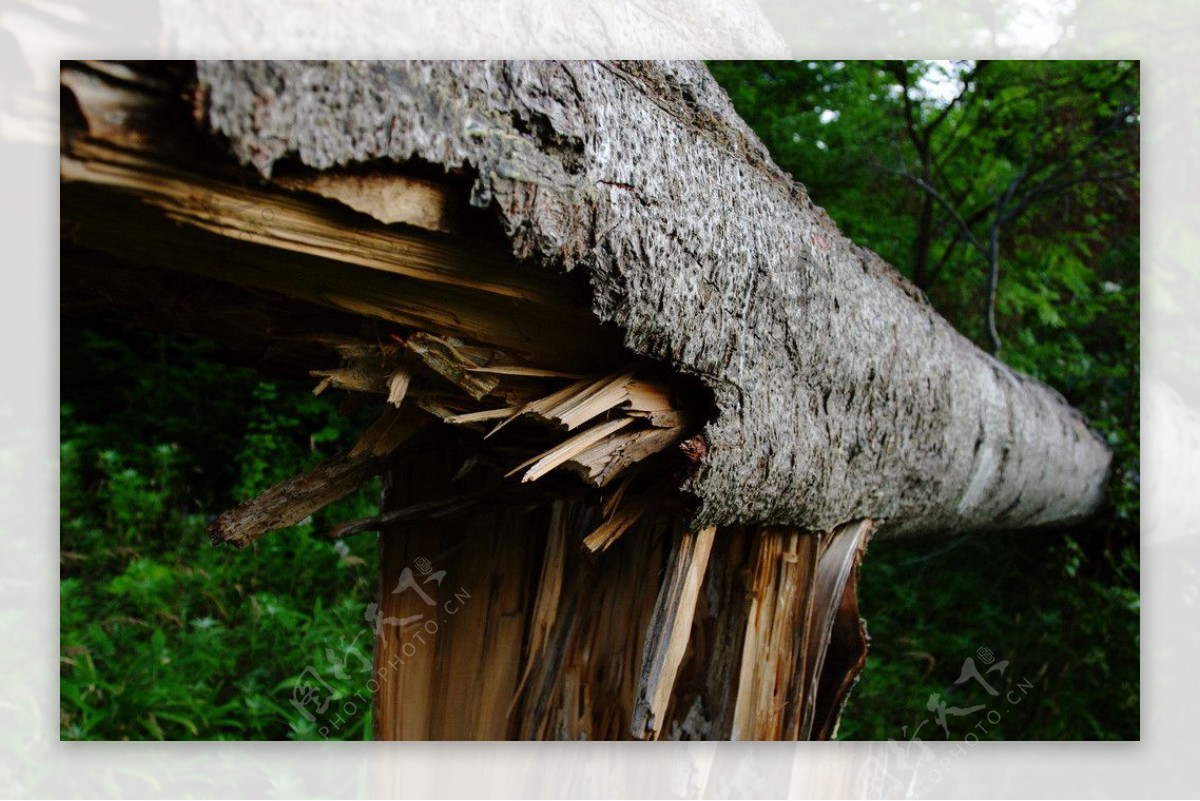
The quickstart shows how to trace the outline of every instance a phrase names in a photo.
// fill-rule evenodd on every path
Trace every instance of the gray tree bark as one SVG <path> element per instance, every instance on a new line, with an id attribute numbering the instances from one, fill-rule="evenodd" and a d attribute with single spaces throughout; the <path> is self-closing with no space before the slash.
<path id="1" fill-rule="evenodd" d="M 920 293 L 877 256 L 849 242 L 799 184 L 778 168 L 701 64 L 569 62 L 206 62 L 199 65 L 210 127 L 227 138 L 238 157 L 268 176 L 279 161 L 291 158 L 318 170 L 371 161 L 422 162 L 475 175 L 473 203 L 495 210 L 518 256 L 552 269 L 588 271 L 596 316 L 621 327 L 627 347 L 697 377 L 713 392 L 714 412 L 704 432 L 709 445 L 701 469 L 685 488 L 700 499 L 693 526 L 767 522 L 827 531 L 851 519 L 886 520 L 881 535 L 1011 528 L 1071 520 L 1088 514 L 1101 499 L 1109 461 L 1108 448 L 1055 391 L 985 355 L 936 314 Z"/>

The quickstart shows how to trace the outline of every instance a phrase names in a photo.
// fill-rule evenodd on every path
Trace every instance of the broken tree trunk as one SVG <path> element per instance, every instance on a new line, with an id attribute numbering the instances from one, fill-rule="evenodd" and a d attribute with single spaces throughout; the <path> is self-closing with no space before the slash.
<path id="1" fill-rule="evenodd" d="M 590 274 L 595 313 L 621 327 L 627 347 L 700 377 L 713 392 L 717 411 L 706 427 L 708 456 L 689 488 L 700 500 L 696 526 L 756 519 L 824 531 L 851 519 L 886 519 L 882 533 L 955 532 L 1046 523 L 1084 514 L 1098 501 L 1109 456 L 1104 445 L 1055 393 L 982 353 L 941 319 L 914 288 L 874 255 L 852 245 L 768 155 L 702 65 L 585 62 L 205 63 L 198 68 L 211 126 L 229 139 L 235 155 L 267 176 L 284 157 L 319 170 L 378 159 L 471 169 L 475 204 L 496 208 L 518 256 Z M 336 108 L 321 98 L 344 100 Z"/>
<path id="2" fill-rule="evenodd" d="M 297 521 L 383 472 L 385 491 L 380 515 L 339 525 L 330 536 L 379 532 L 380 589 L 366 616 L 375 629 L 375 734 L 383 739 L 829 738 L 866 653 L 854 586 L 868 537 L 964 532 L 1063 522 L 1088 514 L 1101 497 L 1109 452 L 1058 394 L 973 348 L 885 263 L 849 242 L 768 155 L 700 64 L 569 62 L 232 62 L 154 65 L 64 64 L 62 183 L 64 307 L 213 335 L 260 362 L 310 375 L 316 390 L 375 402 L 381 418 L 341 455 L 219 517 L 210 530 L 215 540 L 239 546 Z"/>

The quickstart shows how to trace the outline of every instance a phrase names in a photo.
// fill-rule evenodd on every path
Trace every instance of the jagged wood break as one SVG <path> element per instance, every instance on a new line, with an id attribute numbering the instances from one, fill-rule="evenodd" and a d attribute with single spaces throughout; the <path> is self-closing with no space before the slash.
<path id="1" fill-rule="evenodd" d="M 214 541 L 240 547 L 294 524 L 381 474 L 385 488 L 379 514 L 334 526 L 331 538 L 379 532 L 380 587 L 366 617 L 375 628 L 376 735 L 383 739 L 829 738 L 866 653 L 854 587 L 869 536 L 1043 523 L 1085 515 L 1098 498 L 1108 453 L 1058 396 L 971 348 L 881 261 L 849 244 L 767 156 L 700 64 L 569 63 L 274 63 L 130 64 L 83 62 L 63 65 L 62 180 L 63 310 L 213 337 L 264 368 L 309 378 L 315 391 L 375 405 L 379 418 L 338 455 L 219 516 L 209 528 Z"/>

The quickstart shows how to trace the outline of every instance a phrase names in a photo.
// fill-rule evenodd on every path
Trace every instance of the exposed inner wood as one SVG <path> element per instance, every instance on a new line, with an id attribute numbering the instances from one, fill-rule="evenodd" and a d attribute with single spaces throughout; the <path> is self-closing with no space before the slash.
<path id="1" fill-rule="evenodd" d="M 520 678 L 530 590 L 528 575 L 539 566 L 533 555 L 541 551 L 541 540 L 529 530 L 536 512 L 508 507 L 480 507 L 455 525 L 424 519 L 396 522 L 379 538 L 380 574 L 375 662 L 376 696 L 375 737 L 381 739 L 453 740 L 510 738 L 513 721 L 509 714 Z M 453 490 L 482 491 L 495 487 L 495 474 L 467 479 L 467 487 L 455 486 L 453 475 L 465 452 L 451 439 L 442 438 L 427 457 L 400 464 L 386 479 L 383 515 L 417 500 L 446 495 Z"/>
<path id="2" fill-rule="evenodd" d="M 549 622 L 539 655 L 525 667 L 529 674 L 513 712 L 517 728 L 514 735 L 524 739 L 629 739 L 637 688 L 640 657 L 658 593 L 657 582 L 644 580 L 649 576 L 658 576 L 665 565 L 670 531 L 676 523 L 661 517 L 640 527 L 634 547 L 618 547 L 602 560 L 590 559 L 577 548 L 566 549 L 557 609 L 553 614 L 539 604 L 539 618 Z M 585 503 L 576 503 L 564 508 L 565 524 L 575 533 L 588 527 L 596 509 Z"/>
<path id="3" fill-rule="evenodd" d="M 866 641 L 857 617 L 857 608 L 843 607 L 843 595 L 853 592 L 858 563 L 874 523 L 860 520 L 826 533 L 806 533 L 788 529 L 764 528 L 758 534 L 753 563 L 754 568 L 731 737 L 746 740 L 811 739 L 817 732 L 829 737 L 838 713 L 865 654 Z M 839 615 L 854 613 L 853 634 L 837 628 L 840 646 L 852 654 L 828 668 L 843 671 L 839 676 L 822 681 L 826 657 Z"/>
<path id="4" fill-rule="evenodd" d="M 551 629 L 557 618 L 559 602 L 563 592 L 564 564 L 570 547 L 569 506 L 566 501 L 556 500 L 550 506 L 550 522 L 533 611 L 530 617 L 530 628 L 525 658 L 525 666 L 520 685 L 513 700 L 514 705 L 521 695 L 534 667 L 543 657 Z"/>
<path id="5" fill-rule="evenodd" d="M 674 542 L 647 636 L 639 678 L 638 697 L 634 710 L 631 732 L 635 738 L 658 739 L 670 700 L 678 668 L 684 657 L 691 633 L 695 610 L 716 531 L 715 527 L 707 527 L 697 534 L 683 533 Z"/>
<path id="6" fill-rule="evenodd" d="M 153 77 L 125 67 L 121 81 L 92 67 L 67 64 L 61 78 L 82 119 L 77 127 L 65 113 L 61 168 L 64 239 L 144 264 L 219 278 L 235 284 L 269 289 L 313 303 L 411 326 L 417 330 L 506 347 L 539 368 L 590 369 L 622 358 L 618 332 L 598 326 L 588 309 L 587 290 L 580 280 L 516 264 L 502 238 L 484 225 L 462 195 L 432 180 L 399 176 L 380 201 L 379 178 L 356 173 L 280 178 L 270 182 L 254 179 L 203 140 L 186 110 Z M 387 203 L 411 210 L 378 216 L 352 210 L 355 193 L 365 203 Z M 428 222 L 430 216 L 458 221 L 452 226 Z"/>
<path id="7" fill-rule="evenodd" d="M 399 527 L 379 539 L 389 576 L 382 580 L 380 606 L 396 633 L 383 635 L 379 670 L 391 659 L 376 734 L 384 738 L 459 739 L 483 736 L 529 739 L 732 738 L 750 739 L 829 738 L 847 691 L 862 666 L 866 642 L 853 600 L 857 565 L 872 524 L 865 521 L 822 534 L 763 528 L 687 533 L 676 514 L 650 513 L 601 560 L 589 558 L 577 547 L 579 533 L 592 527 L 600 510 L 588 499 L 553 501 L 521 511 L 486 505 L 466 508 L 460 496 L 454 523 L 394 518 Z M 464 595 L 489 611 L 465 625 L 469 633 L 445 638 L 459 618 L 441 620 L 435 636 L 420 641 L 402 631 L 397 622 L 423 612 L 428 604 L 414 593 L 404 601 L 390 597 L 405 566 L 432 552 L 435 570 L 446 569 L 446 579 L 427 593 L 435 602 Z M 398 466 L 387 504 L 401 505 L 458 484 L 448 476 L 460 454 L 439 460 L 440 485 L 434 489 L 430 460 L 411 460 Z M 498 539 L 502 538 L 508 559 L 519 552 L 525 575 L 537 579 L 520 594 L 520 609 L 504 606 Z M 504 614 L 512 616 L 507 642 L 494 645 L 515 660 L 491 677 L 477 650 Z M 453 693 L 458 709 L 435 721 L 428 701 Z M 494 473 L 458 490 L 485 493 L 504 482 Z M 825 601 L 819 594 L 831 585 L 842 594 Z M 455 664 L 453 689 L 442 671 Z M 444 593 L 445 586 L 458 583 L 457 596 Z M 478 709 L 491 709 L 483 726 Z M 504 702 L 502 724 L 495 702 Z M 446 443 L 438 453 L 454 453 Z"/>
<path id="8" fill-rule="evenodd" d="M 317 173 L 285 177 L 276 181 L 279 185 L 291 190 L 311 193 L 341 202 L 353 209 L 367 214 L 383 223 L 404 223 L 428 230 L 452 234 L 469 233 L 469 227 L 462 219 L 462 211 L 447 196 L 443 187 L 434 181 L 389 173 L 364 171 L 348 174 Z"/>
<path id="9" fill-rule="evenodd" d="M 810 684 L 809 693 L 814 699 L 805 715 L 806 723 L 797 734 L 805 739 L 828 740 L 834 738 L 841 713 L 852 689 L 865 665 L 869 639 L 859 611 L 857 592 L 858 574 L 868 541 L 876 525 L 871 521 L 862 521 L 840 535 L 840 543 L 831 553 L 831 558 L 822 562 L 822 577 L 817 592 L 825 605 L 821 634 L 826 644 L 822 656 L 823 661 L 816 682 Z M 818 642 L 814 639 L 810 648 L 810 655 Z"/>
<path id="10" fill-rule="evenodd" d="M 297 299 L 387 321 L 443 336 L 454 336 L 502 347 L 539 365 L 577 369 L 579 365 L 603 364 L 607 354 L 620 353 L 614 333 L 601 330 L 589 315 L 577 282 L 539 274 L 515 264 L 499 246 L 487 247 L 412 230 L 399 231 L 272 189 L 247 188 L 128 153 L 105 143 L 78 141 L 62 159 L 64 218 L 73 222 L 65 234 L 69 241 L 105 251 L 131 261 L 218 278 L 236 284 L 272 290 Z"/>

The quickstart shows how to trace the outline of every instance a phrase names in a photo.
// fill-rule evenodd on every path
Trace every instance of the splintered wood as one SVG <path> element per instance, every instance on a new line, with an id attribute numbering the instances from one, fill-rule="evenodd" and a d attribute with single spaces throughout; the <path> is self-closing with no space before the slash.
<path id="1" fill-rule="evenodd" d="M 429 180 L 397 179 L 388 190 L 387 210 L 379 209 L 379 175 L 322 173 L 319 178 L 286 176 L 269 181 L 251 179 L 237 165 L 215 159 L 186 107 L 174 106 L 175 98 L 142 69 L 124 68 L 119 78 L 92 65 L 71 63 L 61 69 L 65 113 L 60 167 L 64 241 L 148 268 L 204 276 L 432 334 L 503 347 L 534 366 L 563 371 L 592 370 L 623 358 L 618 332 L 599 329 L 590 313 L 586 286 L 576 279 L 518 265 L 503 241 L 478 235 L 488 228 L 461 195 Z"/>
<path id="2" fill-rule="evenodd" d="M 329 348 L 341 360 L 338 367 L 311 371 L 318 394 L 330 387 L 381 397 L 387 410 L 347 455 L 362 462 L 355 474 L 363 479 L 339 494 L 330 493 L 328 502 L 340 499 L 385 467 L 380 460 L 418 432 L 420 419 L 433 419 L 461 429 L 494 420 L 517 424 L 505 438 L 509 447 L 496 453 L 532 451 L 532 455 L 507 468 L 506 476 L 530 484 L 560 469 L 599 489 L 677 443 L 687 430 L 689 415 L 672 402 L 672 387 L 665 380 L 633 378 L 645 365 L 630 365 L 615 373 L 574 381 L 562 372 L 512 363 L 512 357 L 497 349 L 471 346 L 454 337 L 443 338 L 424 332 L 410 332 L 384 344 L 318 336 L 313 341 Z M 631 497 L 628 505 L 612 504 L 598 528 L 583 541 L 593 551 L 607 548 L 646 512 L 667 502 L 674 488 L 661 482 Z M 258 507 L 243 505 L 221 517 L 210 532 L 215 540 L 243 545 L 268 530 L 284 527 L 260 517 Z M 318 510 L 313 497 L 302 495 L 298 513 L 277 518 L 299 521 Z M 275 505 L 287 502 L 294 479 L 268 491 Z M 559 440 L 540 450 L 531 444 L 549 437 Z M 347 525 L 338 529 L 338 535 L 369 529 Z M 547 392 L 547 383 L 568 382 L 565 387 Z"/>
<path id="3" fill-rule="evenodd" d="M 855 593 L 857 566 L 874 523 L 862 520 L 827 533 L 807 534 L 788 529 L 764 528 L 759 535 L 753 560 L 753 576 L 731 735 L 731 740 L 793 740 L 831 737 L 840 709 L 866 654 L 866 637 L 857 614 L 856 601 L 847 602 L 843 596 Z M 826 657 L 837 626 L 839 647 L 847 652 L 838 655 L 837 666 L 844 670 L 836 678 L 825 678 Z"/>
<path id="4" fill-rule="evenodd" d="M 672 403 L 672 387 L 664 380 L 633 378 L 644 365 L 627 366 L 616 373 L 574 381 L 562 372 L 502 362 L 511 357 L 496 349 L 468 345 L 457 338 L 442 338 L 423 332 L 413 332 L 383 344 L 338 337 L 314 337 L 312 342 L 329 348 L 341 360 L 338 367 L 310 371 L 319 381 L 313 392 L 334 388 L 383 397 L 385 411 L 348 453 L 355 470 L 335 460 L 336 493 L 297 493 L 294 487 L 311 485 L 312 479 L 300 476 L 269 490 L 263 497 L 273 510 L 296 498 L 296 512 L 263 516 L 261 507 L 248 502 L 225 514 L 209 528 L 214 540 L 242 546 L 268 531 L 292 525 L 354 490 L 386 467 L 382 459 L 418 432 L 422 419 L 432 419 L 463 428 L 493 420 L 516 424 L 508 451 L 534 450 L 531 456 L 507 468 L 507 476 L 529 484 L 561 468 L 599 489 L 677 443 L 687 430 L 689 415 Z M 610 504 L 600 525 L 583 542 L 591 550 L 605 550 L 647 511 L 667 503 L 673 488 L 661 483 L 632 497 L 627 504 Z M 545 449 L 534 449 L 529 443 L 549 436 L 562 438 Z M 338 529 L 338 535 L 369 529 L 349 525 Z M 572 382 L 547 394 L 547 382 Z M 573 429 L 601 418 L 599 422 L 572 434 Z M 503 406 L 485 408 L 499 400 Z"/>
<path id="5" fill-rule="evenodd" d="M 592 527 L 600 509 L 586 500 L 555 500 L 525 514 L 482 504 L 448 528 L 430 520 L 405 520 L 403 536 L 382 536 L 381 616 L 397 621 L 427 612 L 417 595 L 401 599 L 390 596 L 405 568 L 427 553 L 447 577 L 428 590 L 436 603 L 471 593 L 471 623 L 439 616 L 435 636 L 409 637 L 399 630 L 384 632 L 376 662 L 381 687 L 375 734 L 379 739 L 764 739 L 831 738 L 843 702 L 864 661 L 866 642 L 855 599 L 856 570 L 873 523 L 864 520 L 829 532 L 801 532 L 780 528 L 684 529 L 678 516 L 648 515 L 635 526 L 636 534 L 599 560 L 572 546 L 577 533 Z M 426 496 L 432 476 L 450 473 L 406 462 L 384 506 L 402 515 L 414 498 Z M 510 584 L 517 562 L 534 582 L 520 590 Z M 474 481 L 466 489 L 484 492 L 495 483 Z"/>
<path id="6" fill-rule="evenodd" d="M 417 332 L 406 339 L 404 343 L 406 348 L 415 355 L 427 366 L 474 399 L 478 401 L 493 391 L 500 382 L 499 378 L 475 372 L 479 364 L 469 357 L 452 342 L 423 332 Z"/>
<path id="7" fill-rule="evenodd" d="M 708 526 L 697 534 L 685 533 L 677 537 L 672 549 L 646 638 L 631 731 L 635 737 L 658 739 L 679 667 L 684 657 L 689 640 L 696 606 L 708 563 L 716 528 Z"/>
<path id="8" fill-rule="evenodd" d="M 546 383 L 569 381 L 574 375 L 515 364 L 487 364 L 507 357 L 498 350 L 467 346 L 460 340 L 416 332 L 403 339 L 403 355 L 396 347 L 365 342 L 330 342 L 344 363 L 339 368 L 312 371 L 312 376 L 321 378 L 318 390 L 328 386 L 384 395 L 392 406 L 400 406 L 406 399 L 443 422 L 462 427 L 498 420 L 502 421 L 485 435 L 488 439 L 512 422 L 527 433 L 532 429 L 545 435 L 563 431 L 563 439 L 511 467 L 506 474 L 530 483 L 563 466 L 593 487 L 604 487 L 634 466 L 676 444 L 688 429 L 690 416 L 672 400 L 672 386 L 664 380 L 633 378 L 643 365 L 628 366 L 617 373 L 579 380 L 546 394 Z M 600 419 L 580 432 L 571 432 Z M 504 405 L 485 408 L 498 400 Z"/>

